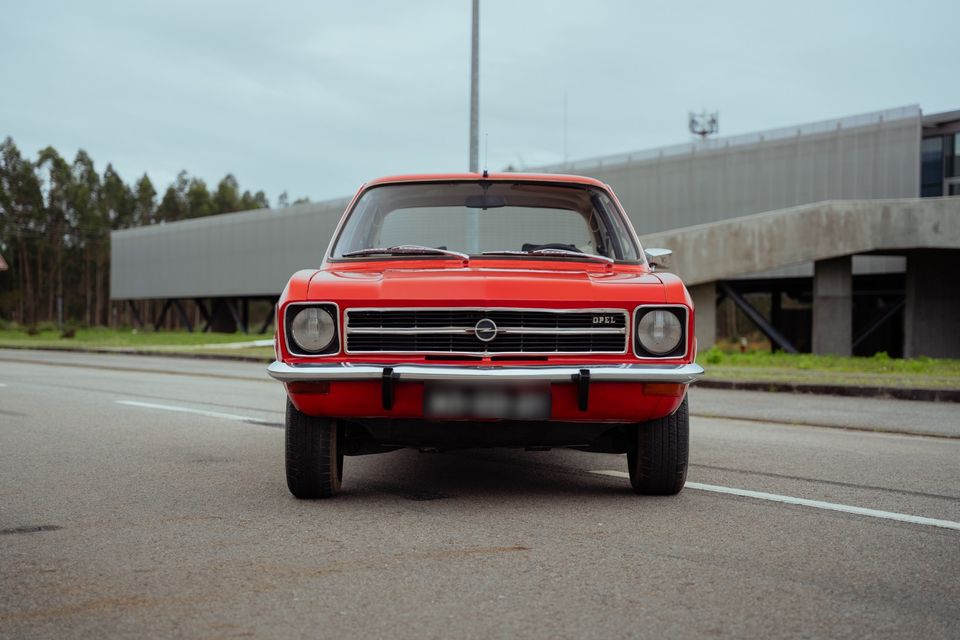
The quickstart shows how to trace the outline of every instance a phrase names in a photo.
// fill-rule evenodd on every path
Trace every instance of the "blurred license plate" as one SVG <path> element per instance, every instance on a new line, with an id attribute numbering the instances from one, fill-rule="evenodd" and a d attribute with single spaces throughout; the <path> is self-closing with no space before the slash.
<path id="1" fill-rule="evenodd" d="M 436 418 L 488 418 L 533 420 L 550 418 L 551 400 L 549 384 L 496 385 L 492 384 L 470 385 L 443 383 L 426 383 L 424 393 L 424 412 L 427 417 Z"/>

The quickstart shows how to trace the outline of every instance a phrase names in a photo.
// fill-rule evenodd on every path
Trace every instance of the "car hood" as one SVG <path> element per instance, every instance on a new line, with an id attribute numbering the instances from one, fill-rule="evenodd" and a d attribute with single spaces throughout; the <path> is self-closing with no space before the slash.
<path id="1" fill-rule="evenodd" d="M 542 270 L 466 267 L 453 269 L 323 270 L 316 272 L 309 282 L 308 299 L 359 305 L 375 304 L 384 306 L 448 303 L 460 306 L 516 306 L 553 303 L 562 306 L 577 307 L 665 302 L 665 286 L 655 274 L 637 271 Z"/>

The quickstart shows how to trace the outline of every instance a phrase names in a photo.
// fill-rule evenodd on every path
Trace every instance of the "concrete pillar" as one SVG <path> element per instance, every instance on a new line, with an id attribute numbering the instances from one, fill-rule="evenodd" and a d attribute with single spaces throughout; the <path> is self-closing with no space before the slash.
<path id="1" fill-rule="evenodd" d="M 960 287 L 956 274 L 960 251 L 952 250 L 924 250 L 908 254 L 905 284 L 904 338 L 904 357 L 925 356 L 947 358 L 960 358 Z"/>
<path id="2" fill-rule="evenodd" d="M 688 288 L 693 301 L 695 309 L 696 336 L 699 352 L 704 352 L 713 346 L 716 340 L 716 287 L 714 282 L 698 285 Z"/>
<path id="3" fill-rule="evenodd" d="M 852 256 L 845 256 L 818 261 L 814 263 L 812 349 L 814 354 L 829 354 L 847 356 L 852 354 Z"/>

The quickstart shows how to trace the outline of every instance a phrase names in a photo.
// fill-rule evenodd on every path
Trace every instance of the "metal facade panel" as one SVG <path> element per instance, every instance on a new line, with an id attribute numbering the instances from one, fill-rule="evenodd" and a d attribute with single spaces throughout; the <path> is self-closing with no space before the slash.
<path id="1" fill-rule="evenodd" d="M 532 169 L 550 172 L 583 174 L 606 182 L 614 188 L 640 234 L 652 233 L 826 200 L 918 197 L 919 193 L 919 150 L 922 113 L 914 106 L 730 138 L 721 138 L 689 144 Z"/>
<path id="2" fill-rule="evenodd" d="M 308 203 L 281 209 L 256 210 L 118 231 L 111 233 L 111 298 L 117 300 L 182 297 L 278 295 L 295 270 L 320 266 L 325 249 L 348 200 L 340 199 L 318 203 Z"/>
<path id="3" fill-rule="evenodd" d="M 921 112 L 913 106 L 807 125 L 544 167 L 539 171 L 588 175 L 611 184 L 641 235 L 829 200 L 840 200 L 918 197 Z M 277 295 L 295 270 L 318 266 L 347 199 L 291 206 L 285 209 L 252 211 L 112 232 L 111 293 L 112 299 Z"/>

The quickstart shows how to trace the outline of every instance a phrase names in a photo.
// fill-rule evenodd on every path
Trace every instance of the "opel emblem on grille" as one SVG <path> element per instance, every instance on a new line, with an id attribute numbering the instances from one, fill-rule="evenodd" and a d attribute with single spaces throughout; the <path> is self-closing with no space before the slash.
<path id="1" fill-rule="evenodd" d="M 488 318 L 482 318 L 475 326 L 475 335 L 480 341 L 489 342 L 495 338 L 497 334 L 497 326 L 494 321 Z"/>

